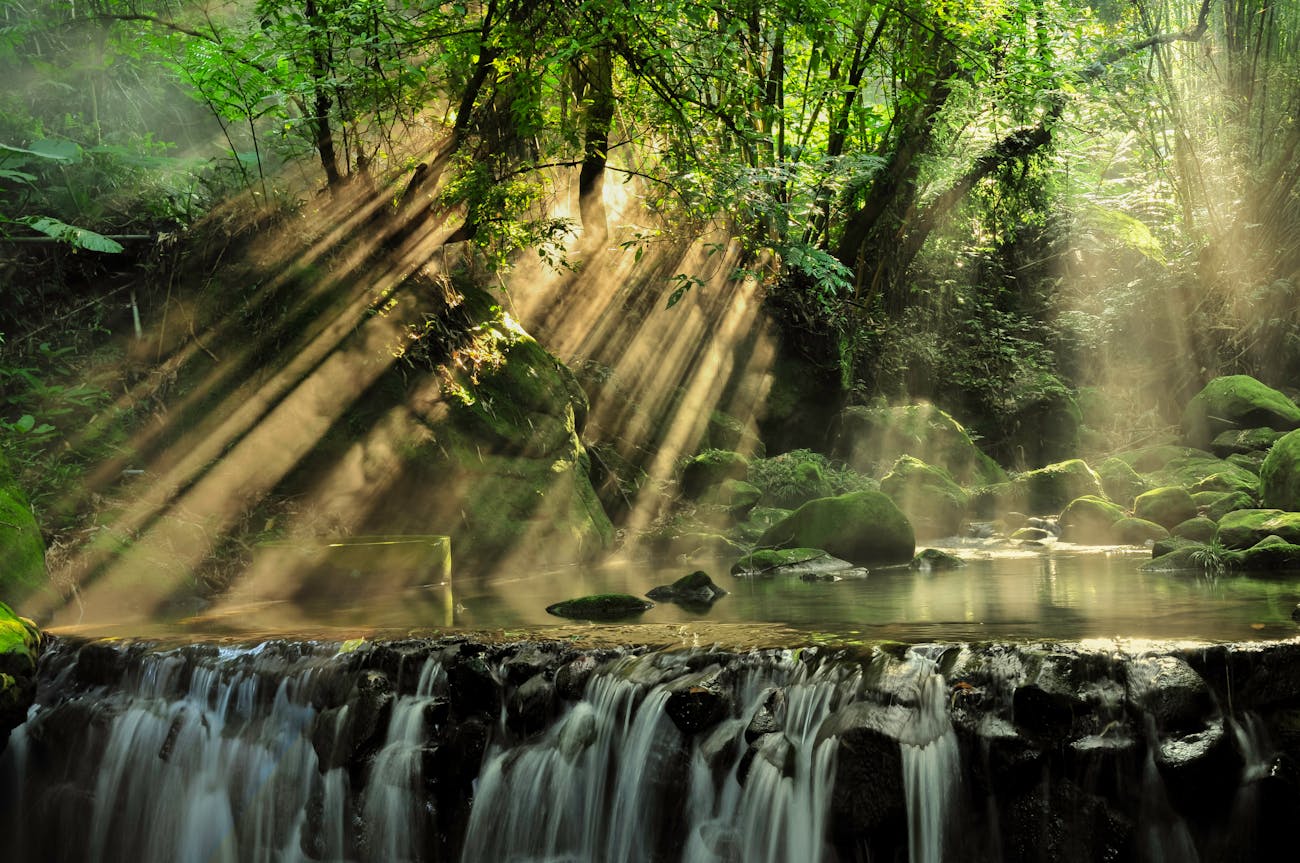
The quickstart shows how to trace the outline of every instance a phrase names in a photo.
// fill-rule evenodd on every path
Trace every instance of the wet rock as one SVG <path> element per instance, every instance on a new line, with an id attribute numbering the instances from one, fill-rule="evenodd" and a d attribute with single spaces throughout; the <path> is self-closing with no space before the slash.
<path id="1" fill-rule="evenodd" d="M 762 546 L 773 548 L 819 548 L 855 564 L 867 566 L 909 562 L 915 550 L 915 539 L 911 524 L 890 498 L 879 492 L 864 491 L 810 501 L 765 532 L 758 542 Z"/>
<path id="2" fill-rule="evenodd" d="M 750 743 L 737 768 L 737 779 L 743 786 L 747 781 L 757 759 L 761 760 L 775 769 L 780 776 L 789 778 L 794 775 L 796 759 L 795 749 L 789 740 L 783 733 L 775 732 L 762 735 Z"/>
<path id="3" fill-rule="evenodd" d="M 731 697 L 721 683 L 721 669 L 714 667 L 701 672 L 684 676 L 675 681 L 669 686 L 670 694 L 665 705 L 665 711 L 680 731 L 689 736 L 709 729 L 731 713 Z"/>
<path id="4" fill-rule="evenodd" d="M 1215 720 L 1201 730 L 1162 737 L 1154 751 L 1155 763 L 1164 781 L 1171 800 L 1179 809 L 1188 812 L 1214 811 L 1229 805 L 1236 791 L 1236 780 L 1241 764 L 1239 755 L 1225 731 L 1222 720 Z"/>
<path id="5" fill-rule="evenodd" d="M 1161 732 L 1185 732 L 1203 728 L 1207 719 L 1216 711 L 1214 699 L 1206 683 L 1186 661 L 1176 656 L 1137 657 L 1126 664 L 1127 697 L 1140 714 L 1152 717 Z"/>
<path id="6" fill-rule="evenodd" d="M 593 656 L 584 654 L 577 657 L 559 668 L 555 675 L 555 685 L 557 693 L 562 697 L 568 700 L 576 700 L 582 697 L 590 677 L 599 666 L 599 662 Z"/>
<path id="7" fill-rule="evenodd" d="M 1010 539 L 1018 541 L 1032 541 L 1039 542 L 1055 537 L 1050 531 L 1036 527 L 1023 527 L 1011 534 Z"/>
<path id="8" fill-rule="evenodd" d="M 77 660 L 72 672 L 80 682 L 92 686 L 111 686 L 120 682 L 125 672 L 126 652 L 117 646 L 100 642 L 90 642 L 81 647 L 77 654 Z"/>
<path id="9" fill-rule="evenodd" d="M 545 610 L 550 614 L 568 618 L 599 621 L 624 619 L 636 616 L 653 607 L 654 603 L 627 594 L 600 594 L 565 601 L 548 606 Z"/>
<path id="10" fill-rule="evenodd" d="M 514 732 L 526 737 L 540 732 L 547 728 L 555 716 L 556 694 L 555 686 L 542 673 L 538 673 L 521 685 L 511 694 L 507 707 L 507 723 Z"/>
<path id="11" fill-rule="evenodd" d="M 701 737 L 697 745 L 698 751 L 708 765 L 715 770 L 724 769 L 732 763 L 740 749 L 740 728 L 745 722 L 741 719 L 729 719 L 721 722 Z"/>
<path id="12" fill-rule="evenodd" d="M 1030 517 L 1025 520 L 1025 526 L 1046 531 L 1053 536 L 1059 536 L 1061 533 L 1061 526 L 1059 520 L 1051 518 L 1035 517 Z"/>
<path id="13" fill-rule="evenodd" d="M 917 554 L 911 562 L 910 567 L 915 570 L 926 571 L 937 571 L 961 568 L 966 565 L 965 561 L 955 555 L 933 548 L 926 548 Z"/>
<path id="14" fill-rule="evenodd" d="M 454 710 L 460 715 L 483 714 L 494 717 L 500 713 L 502 695 L 500 685 L 491 669 L 480 656 L 459 658 L 448 665 L 447 672 L 451 702 Z"/>
<path id="15" fill-rule="evenodd" d="M 311 733 L 311 742 L 324 770 L 350 765 L 363 753 L 374 750 L 381 744 L 395 698 L 391 681 L 382 673 L 370 670 L 359 678 L 344 705 L 323 710 L 316 716 Z"/>
<path id="16" fill-rule="evenodd" d="M 1278 536 L 1269 535 L 1250 548 L 1232 554 L 1230 561 L 1232 568 L 1247 572 L 1266 573 L 1281 570 L 1300 570 L 1300 545 L 1289 542 Z"/>
<path id="17" fill-rule="evenodd" d="M 736 576 L 749 577 L 781 576 L 811 574 L 832 574 L 853 568 L 853 564 L 836 557 L 821 549 L 796 547 L 781 549 L 760 549 L 742 557 L 731 567 L 731 573 Z"/>
<path id="18" fill-rule="evenodd" d="M 817 744 L 830 737 L 838 737 L 837 766 L 831 797 L 831 818 L 835 830 L 858 836 L 870 836 L 874 833 L 894 829 L 906 813 L 900 738 L 910 718 L 910 710 L 898 705 L 883 705 L 871 702 L 854 702 L 826 718 L 817 734 Z"/>
<path id="19" fill-rule="evenodd" d="M 686 605 L 709 605 L 722 596 L 726 595 L 727 591 L 717 586 L 705 571 L 695 571 L 679 579 L 671 585 L 664 585 L 653 588 L 646 595 L 655 601 L 671 601 Z"/>
<path id="20" fill-rule="evenodd" d="M 779 732 L 783 729 L 782 720 L 785 710 L 785 696 L 783 691 L 779 689 L 772 689 L 751 719 L 744 731 L 744 738 L 747 744 L 751 744 L 759 738 L 765 735 Z"/>
<path id="21" fill-rule="evenodd" d="M 555 657 L 553 653 L 534 644 L 525 644 L 502 662 L 502 670 L 507 681 L 518 685 L 540 674 L 548 672 L 555 664 Z"/>

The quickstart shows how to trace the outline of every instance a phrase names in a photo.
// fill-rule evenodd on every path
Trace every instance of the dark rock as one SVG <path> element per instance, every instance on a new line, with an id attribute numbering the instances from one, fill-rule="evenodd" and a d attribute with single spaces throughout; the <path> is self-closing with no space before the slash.
<path id="1" fill-rule="evenodd" d="M 729 479 L 745 479 L 749 469 L 748 459 L 736 452 L 721 450 L 708 450 L 686 461 L 682 468 L 680 482 L 683 494 L 690 499 L 698 499 L 710 489 Z"/>
<path id="2" fill-rule="evenodd" d="M 910 567 L 915 570 L 930 571 L 937 571 L 961 568 L 966 565 L 965 561 L 953 554 L 932 548 L 926 548 L 919 552 L 910 563 Z"/>
<path id="3" fill-rule="evenodd" d="M 653 607 L 653 603 L 630 595 L 620 594 L 601 594 L 568 600 L 548 606 L 546 610 L 550 614 L 563 617 L 588 620 L 617 620 L 636 616 Z"/>
<path id="4" fill-rule="evenodd" d="M 730 696 L 720 683 L 721 669 L 713 667 L 704 671 L 679 678 L 669 686 L 670 694 L 665 705 L 665 712 L 683 734 L 692 735 L 707 730 L 730 714 L 731 706 Z"/>
<path id="5" fill-rule="evenodd" d="M 648 597 L 657 601 L 672 601 L 687 605 L 708 605 L 727 593 L 727 591 L 717 586 L 704 571 L 695 571 L 679 579 L 671 585 L 662 585 L 654 588 L 647 593 Z"/>
<path id="6" fill-rule="evenodd" d="M 560 696 L 568 700 L 576 700 L 581 698 L 585 690 L 587 683 L 599 664 L 595 657 L 585 654 L 577 657 L 559 668 L 555 675 L 555 683 L 556 689 Z"/>
<path id="7" fill-rule="evenodd" d="M 794 748 L 789 740 L 783 733 L 775 732 L 762 735 L 750 743 L 737 768 L 737 779 L 742 785 L 746 783 L 756 760 L 760 760 L 772 766 L 783 777 L 793 777 L 795 769 L 796 757 Z"/>
<path id="8" fill-rule="evenodd" d="M 1216 710 L 1214 699 L 1206 683 L 1186 661 L 1176 656 L 1137 657 L 1125 664 L 1128 699 L 1141 713 L 1154 719 L 1158 730 L 1163 733 L 1195 731 L 1204 728 L 1207 720 Z"/>
<path id="9" fill-rule="evenodd" d="M 862 836 L 897 828 L 906 811 L 900 739 L 910 718 L 910 710 L 898 705 L 883 705 L 870 702 L 855 702 L 835 712 L 824 721 L 817 735 L 817 743 L 833 736 L 838 738 L 837 767 L 831 797 L 831 817 L 836 830 Z"/>
<path id="10" fill-rule="evenodd" d="M 782 720 L 785 710 L 785 696 L 783 691 L 779 689 L 772 689 L 767 697 L 751 719 L 744 731 L 744 736 L 746 743 L 751 744 L 757 739 L 765 735 L 779 732 L 783 729 Z"/>
<path id="11" fill-rule="evenodd" d="M 521 685 L 511 694 L 507 707 L 507 722 L 510 728 L 518 734 L 529 736 L 540 732 L 549 726 L 555 715 L 556 695 L 556 688 L 542 673 L 538 673 Z"/>
<path id="12" fill-rule="evenodd" d="M 452 707 L 460 715 L 483 714 L 493 717 L 499 716 L 502 696 L 500 684 L 490 668 L 480 656 L 459 658 L 448 665 L 447 671 Z"/>

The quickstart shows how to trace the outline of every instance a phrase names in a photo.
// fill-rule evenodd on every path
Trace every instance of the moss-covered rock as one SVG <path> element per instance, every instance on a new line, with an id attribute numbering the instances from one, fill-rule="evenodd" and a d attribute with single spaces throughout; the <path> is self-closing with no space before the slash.
<path id="1" fill-rule="evenodd" d="M 1267 453 L 1263 451 L 1242 454 L 1238 453 L 1228 455 L 1225 459 L 1225 461 L 1250 473 L 1258 477 L 1262 469 L 1263 463 L 1266 457 Z"/>
<path id="2" fill-rule="evenodd" d="M 1225 568 L 1220 564 L 1216 564 L 1207 547 L 1199 544 L 1189 543 L 1166 553 L 1156 556 L 1139 567 L 1143 571 L 1166 572 L 1205 572 Z"/>
<path id="3" fill-rule="evenodd" d="M 11 477 L 7 466 L 0 455 L 0 601 L 19 602 L 46 585 L 45 549 L 39 527 L 25 497 Z"/>
<path id="4" fill-rule="evenodd" d="M 882 493 L 865 491 L 811 501 L 798 508 L 788 517 L 770 528 L 760 539 L 759 545 L 774 548 L 809 547 L 823 549 L 833 555 L 860 565 L 907 563 L 915 552 L 915 537 L 911 524 L 889 497 Z"/>
<path id="5" fill-rule="evenodd" d="M 854 565 L 850 562 L 834 556 L 820 548 L 796 548 L 778 549 L 769 548 L 756 550 L 740 558 L 731 568 L 732 574 L 742 577 L 760 577 L 781 575 L 831 574 L 852 569 Z"/>
<path id="6" fill-rule="evenodd" d="M 1277 440 L 1262 463 L 1260 474 L 1260 501 L 1262 506 L 1300 512 L 1300 431 L 1293 431 Z"/>
<path id="7" fill-rule="evenodd" d="M 1234 553 L 1231 562 L 1231 568 L 1248 572 L 1269 572 L 1281 570 L 1300 570 L 1300 546 L 1279 536 L 1271 535 L 1262 539 L 1251 547 Z"/>
<path id="8" fill-rule="evenodd" d="M 1166 445 L 1149 447 L 1119 454 L 1117 458 L 1131 465 L 1152 487 L 1181 486 L 1190 490 L 1253 490 L 1258 480 L 1253 473 L 1226 460 L 1217 458 L 1208 452 L 1187 447 Z M 1209 484 L 1203 488 L 1199 487 L 1202 482 Z"/>
<path id="9" fill-rule="evenodd" d="M 1202 543 L 1211 543 L 1217 535 L 1218 526 L 1214 520 L 1202 516 L 1198 516 L 1177 524 L 1171 532 L 1174 536 Z"/>
<path id="10" fill-rule="evenodd" d="M 550 614 L 567 618 L 587 620 L 618 620 L 636 616 L 653 607 L 654 603 L 634 596 L 623 594 L 598 594 L 559 602 L 547 607 L 546 611 Z"/>
<path id="11" fill-rule="evenodd" d="M 917 536 L 924 538 L 950 536 L 959 533 L 968 502 L 968 495 L 945 470 L 926 464 L 913 456 L 900 456 L 880 484 L 881 491 L 890 497 L 912 524 Z"/>
<path id="12" fill-rule="evenodd" d="M 960 485 L 975 486 L 1005 481 L 1007 477 L 1001 467 L 977 447 L 964 427 L 944 411 L 932 405 L 923 404 L 891 407 L 848 407 L 840 413 L 831 453 L 863 473 L 876 475 L 903 455 L 909 455 L 946 470 Z"/>
<path id="13" fill-rule="evenodd" d="M 1206 447 L 1222 432 L 1235 429 L 1255 429 L 1265 427 L 1282 430 L 1289 430 L 1300 427 L 1300 408 L 1282 393 L 1247 375 L 1232 375 L 1213 379 L 1189 402 L 1183 413 L 1182 424 L 1185 437 L 1193 446 Z"/>
<path id="14" fill-rule="evenodd" d="M 1223 547 L 1231 549 L 1243 549 L 1251 547 L 1270 535 L 1276 535 L 1289 542 L 1300 542 L 1300 513 L 1292 513 L 1274 509 L 1245 509 L 1227 513 L 1218 523 L 1217 540 Z"/>
<path id="15" fill-rule="evenodd" d="M 789 515 L 791 510 L 777 507 L 757 506 L 749 511 L 747 520 L 736 527 L 737 534 L 748 543 L 756 542 L 766 530 Z"/>
<path id="16" fill-rule="evenodd" d="M 1269 427 L 1246 429 L 1232 429 L 1224 431 L 1217 435 L 1210 445 L 1210 451 L 1219 457 L 1227 459 L 1231 455 L 1266 451 L 1284 434 Z"/>
<path id="17" fill-rule="evenodd" d="M 762 493 L 759 488 L 743 480 L 727 479 L 707 492 L 700 498 L 703 503 L 716 505 L 724 509 L 731 518 L 743 519 L 762 497 Z"/>
<path id="18" fill-rule="evenodd" d="M 690 499 L 698 499 L 711 489 L 728 479 L 745 479 L 749 470 L 749 461 L 745 456 L 733 451 L 717 450 L 707 450 L 685 461 L 681 469 L 680 483 L 683 494 Z"/>
<path id="19" fill-rule="evenodd" d="M 1072 459 L 1020 474 L 1012 482 L 1014 500 L 1019 504 L 1023 499 L 1023 506 L 1013 507 L 1029 513 L 1059 513 L 1070 501 L 1085 497 L 1104 498 L 1105 493 L 1099 476 L 1082 459 Z"/>
<path id="20" fill-rule="evenodd" d="M 1135 497 L 1151 488 L 1150 484 L 1145 480 L 1126 462 L 1118 458 L 1111 457 L 1104 460 L 1097 468 L 1097 472 L 1101 479 L 1105 494 L 1111 500 L 1126 508 L 1131 506 Z"/>
<path id="21" fill-rule="evenodd" d="M 706 572 L 698 570 L 680 578 L 670 585 L 664 585 L 653 588 L 646 594 L 650 599 L 658 601 L 671 601 L 686 605 L 709 605 L 728 593 L 725 589 L 717 586 Z"/>
<path id="22" fill-rule="evenodd" d="M 1169 531 L 1157 523 L 1140 518 L 1126 517 L 1116 521 L 1112 528 L 1112 536 L 1117 543 L 1128 545 L 1144 545 L 1148 542 L 1158 542 L 1169 537 Z"/>
<path id="23" fill-rule="evenodd" d="M 1228 513 L 1239 510 L 1255 508 L 1257 503 L 1252 496 L 1244 493 L 1200 492 L 1193 496 L 1197 503 L 1199 508 L 1203 508 L 1203 515 L 1212 520 L 1218 522 Z"/>
<path id="24" fill-rule="evenodd" d="M 1038 527 L 1026 526 L 1016 530 L 1008 537 L 1012 540 L 1023 542 L 1040 542 L 1054 538 L 1054 534 L 1046 529 Z"/>
<path id="25" fill-rule="evenodd" d="M 10 731 L 23 721 L 34 699 L 36 689 L 35 676 L 36 664 L 42 644 L 42 635 L 33 622 L 16 614 L 10 606 L 0 601 L 0 752 L 4 750 Z"/>
<path id="26" fill-rule="evenodd" d="M 1061 539 L 1068 542 L 1092 544 L 1100 544 L 1112 541 L 1112 528 L 1115 523 L 1126 516 L 1125 510 L 1116 504 L 1098 497 L 1080 497 L 1068 504 L 1060 516 Z"/>
<path id="27" fill-rule="evenodd" d="M 1151 490 L 1140 495 L 1134 501 L 1134 515 L 1139 518 L 1154 522 L 1169 529 L 1198 514 L 1197 507 L 1190 494 L 1184 487 L 1170 486 Z"/>
<path id="28" fill-rule="evenodd" d="M 1152 558 L 1160 557 L 1182 548 L 1197 548 L 1204 547 L 1206 544 L 1192 540 L 1170 536 L 1155 540 L 1152 549 Z"/>
<path id="29" fill-rule="evenodd" d="M 910 566 L 913 570 L 930 571 L 940 571 L 961 568 L 966 565 L 965 561 L 953 554 L 934 548 L 926 548 L 916 554 L 912 560 Z"/>

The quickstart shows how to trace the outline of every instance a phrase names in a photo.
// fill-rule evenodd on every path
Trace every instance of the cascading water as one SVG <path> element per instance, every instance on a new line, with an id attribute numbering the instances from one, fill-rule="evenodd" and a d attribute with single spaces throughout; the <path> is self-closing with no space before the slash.
<path id="1" fill-rule="evenodd" d="M 865 662 L 817 657 L 814 651 L 586 653 L 559 645 L 490 647 L 449 640 L 338 647 L 282 642 L 237 649 L 57 645 L 43 658 L 37 703 L 0 758 L 0 826 L 14 860 L 379 863 L 383 861 L 733 863 L 907 858 L 912 861 L 1247 859 L 1225 851 L 1240 845 L 1262 860 L 1277 843 L 1253 810 L 1300 814 L 1257 714 L 1223 718 L 1202 679 L 1179 657 L 1119 659 L 1079 651 L 945 646 L 873 653 Z M 1186 791 L 1211 776 L 1223 793 Z"/>

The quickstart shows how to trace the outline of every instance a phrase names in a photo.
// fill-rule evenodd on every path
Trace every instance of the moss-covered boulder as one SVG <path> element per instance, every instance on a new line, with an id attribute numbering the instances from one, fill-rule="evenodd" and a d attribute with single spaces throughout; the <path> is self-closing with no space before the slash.
<path id="1" fill-rule="evenodd" d="M 922 571 L 938 571 L 956 569 L 966 566 L 966 562 L 959 557 L 943 550 L 932 548 L 926 548 L 916 554 L 910 564 L 911 569 Z"/>
<path id="2" fill-rule="evenodd" d="M 1248 453 L 1236 453 L 1226 456 L 1225 461 L 1258 477 L 1267 454 L 1264 450 Z"/>
<path id="3" fill-rule="evenodd" d="M 1215 538 L 1219 527 L 1214 520 L 1203 516 L 1198 516 L 1180 523 L 1173 528 L 1171 532 L 1174 536 L 1202 543 L 1211 543 Z"/>
<path id="4" fill-rule="evenodd" d="M 1041 542 L 1056 538 L 1054 534 L 1050 531 L 1039 527 L 1028 526 L 1017 529 L 1008 537 L 1012 540 L 1022 542 Z"/>
<path id="5" fill-rule="evenodd" d="M 1023 504 L 1014 508 L 1030 513 L 1058 513 L 1073 500 L 1084 497 L 1103 498 L 1105 493 L 1099 476 L 1082 459 L 1072 459 L 1020 474 L 1012 481 L 1014 501 Z"/>
<path id="6" fill-rule="evenodd" d="M 646 594 L 650 599 L 658 601 L 670 601 L 689 606 L 707 606 L 728 593 L 726 590 L 716 585 L 707 573 L 700 569 L 680 578 L 670 585 L 664 585 L 653 588 Z"/>
<path id="7" fill-rule="evenodd" d="M 1217 539 L 1220 544 L 1229 549 L 1243 549 L 1251 547 L 1270 535 L 1277 535 L 1289 542 L 1300 542 L 1300 513 L 1292 513 L 1274 509 L 1247 509 L 1230 512 L 1218 521 Z"/>
<path id="8" fill-rule="evenodd" d="M 39 527 L 25 497 L 13 479 L 5 462 L 0 455 L 0 601 L 19 602 L 46 585 L 45 549 Z"/>
<path id="9" fill-rule="evenodd" d="M 1264 538 L 1249 548 L 1233 553 L 1231 568 L 1247 572 L 1270 572 L 1282 570 L 1300 570 L 1300 544 L 1296 544 L 1276 535 L 1271 535 Z"/>
<path id="10" fill-rule="evenodd" d="M 1213 379 L 1187 404 L 1182 417 L 1182 426 L 1185 437 L 1192 446 L 1205 448 L 1222 432 L 1237 429 L 1254 429 L 1266 427 L 1281 430 L 1290 430 L 1300 427 L 1300 408 L 1282 393 L 1247 375 L 1232 375 Z"/>
<path id="11" fill-rule="evenodd" d="M 1242 493 L 1206 492 L 1200 492 L 1192 495 L 1198 506 L 1207 518 L 1217 522 L 1228 513 L 1239 510 L 1256 508 L 1257 504 L 1253 496 Z"/>
<path id="12" fill-rule="evenodd" d="M 1126 515 L 1125 510 L 1116 504 L 1098 497 L 1090 496 L 1078 498 L 1068 504 L 1060 515 L 1061 539 L 1068 542 L 1091 544 L 1099 544 L 1112 542 L 1112 526 Z"/>
<path id="13" fill-rule="evenodd" d="M 1134 499 L 1140 494 L 1150 489 L 1150 484 L 1144 479 L 1126 462 L 1118 458 L 1110 457 L 1101 462 L 1097 469 L 1106 497 L 1124 507 L 1131 507 Z"/>
<path id="14" fill-rule="evenodd" d="M 1190 490 L 1253 490 L 1258 480 L 1250 471 L 1203 450 L 1163 444 L 1122 453 L 1115 457 L 1131 465 L 1152 487 L 1181 486 Z"/>
<path id="15" fill-rule="evenodd" d="M 547 607 L 546 611 L 550 614 L 566 618 L 598 621 L 626 619 L 637 616 L 654 606 L 653 602 L 626 594 L 598 594 L 559 602 Z"/>
<path id="16" fill-rule="evenodd" d="M 682 466 L 680 476 L 680 484 L 683 494 L 690 499 L 698 499 L 711 489 L 728 479 L 745 479 L 749 470 L 749 460 L 738 452 L 724 450 L 708 450 L 688 459 Z"/>
<path id="17" fill-rule="evenodd" d="M 932 405 L 921 404 L 890 407 L 847 407 L 840 413 L 832 445 L 832 454 L 863 473 L 877 475 L 903 455 L 909 455 L 945 470 L 961 485 L 975 486 L 1006 481 L 1006 474 L 1000 466 L 977 447 L 964 427 L 944 411 Z"/>
<path id="18" fill-rule="evenodd" d="M 810 547 L 823 549 L 833 555 L 860 565 L 883 565 L 910 562 L 915 550 L 915 536 L 909 520 L 887 495 L 878 492 L 865 491 L 811 501 L 798 508 L 788 517 L 765 532 L 759 541 L 759 545 L 772 548 Z"/>
<path id="19" fill-rule="evenodd" d="M 1300 431 L 1293 431 L 1277 440 L 1262 463 L 1260 474 L 1260 502 L 1262 506 L 1300 512 Z"/>
<path id="20" fill-rule="evenodd" d="M 1270 428 L 1232 429 L 1221 432 L 1215 437 L 1209 447 L 1212 453 L 1221 458 L 1227 458 L 1231 455 L 1267 451 L 1283 433 Z"/>
<path id="21" fill-rule="evenodd" d="M 929 465 L 912 456 L 900 456 L 880 484 L 880 490 L 891 498 L 909 519 L 917 536 L 923 538 L 950 536 L 959 533 L 968 502 L 968 495 L 944 469 Z"/>
<path id="22" fill-rule="evenodd" d="M 16 614 L 10 606 L 0 601 L 0 752 L 4 750 L 10 731 L 23 721 L 35 697 L 35 669 L 42 643 L 41 633 L 33 622 Z"/>
<path id="23" fill-rule="evenodd" d="M 809 575 L 832 574 L 853 569 L 855 564 L 830 554 L 826 551 L 818 548 L 795 548 L 778 549 L 772 548 L 759 549 L 743 556 L 731 566 L 731 573 L 739 577 L 764 577 L 782 575 Z"/>
<path id="24" fill-rule="evenodd" d="M 763 506 L 757 506 L 749 511 L 747 519 L 735 528 L 737 535 L 749 543 L 756 542 L 766 530 L 789 515 L 791 510 L 783 508 Z"/>
<path id="25" fill-rule="evenodd" d="M 1176 486 L 1170 486 L 1151 490 L 1140 495 L 1134 501 L 1134 515 L 1139 518 L 1154 522 L 1169 529 L 1198 514 L 1197 507 L 1189 492 L 1184 488 Z"/>
<path id="26" fill-rule="evenodd" d="M 1164 527 L 1154 522 L 1139 518 L 1127 517 L 1117 520 L 1112 527 L 1112 535 L 1115 542 L 1127 545 L 1144 545 L 1148 542 L 1158 542 L 1169 537 L 1169 531 Z"/>

